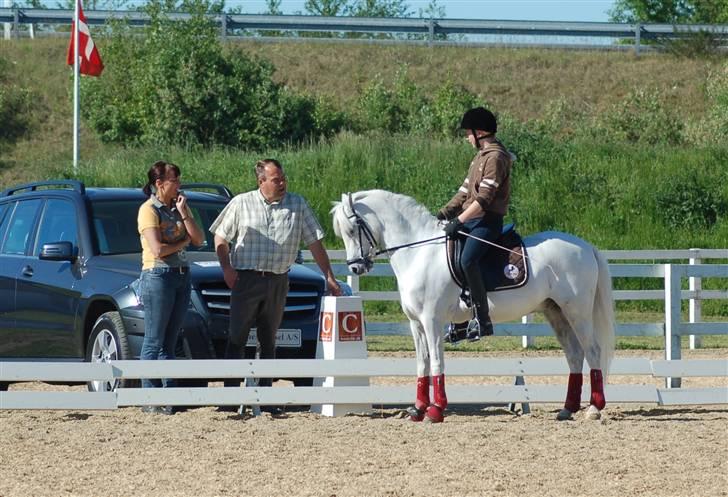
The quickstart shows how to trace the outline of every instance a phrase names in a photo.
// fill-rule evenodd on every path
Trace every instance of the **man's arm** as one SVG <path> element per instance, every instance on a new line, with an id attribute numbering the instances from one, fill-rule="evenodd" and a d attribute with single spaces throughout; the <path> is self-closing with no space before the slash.
<path id="1" fill-rule="evenodd" d="M 223 270 L 224 280 L 227 286 L 231 289 L 233 288 L 237 277 L 237 273 L 230 263 L 229 250 L 230 252 L 228 240 L 216 234 L 214 237 L 215 246 L 215 250 L 222 269 Z"/>
<path id="2" fill-rule="evenodd" d="M 328 255 L 321 241 L 317 240 L 309 245 L 308 247 L 312 254 L 315 261 L 326 277 L 327 286 L 332 295 L 336 296 L 340 296 L 342 293 L 341 289 L 333 273 Z"/>

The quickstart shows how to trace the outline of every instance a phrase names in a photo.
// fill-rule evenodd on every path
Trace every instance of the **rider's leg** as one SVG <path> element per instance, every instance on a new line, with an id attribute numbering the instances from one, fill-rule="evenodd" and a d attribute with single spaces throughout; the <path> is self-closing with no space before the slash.
<path id="1" fill-rule="evenodd" d="M 493 329 L 489 314 L 486 286 L 483 280 L 484 258 L 490 248 L 489 245 L 478 240 L 467 237 L 461 257 L 461 261 L 470 290 L 477 323 L 472 323 L 472 334 L 471 339 L 493 334 Z M 499 236 L 502 228 L 502 218 L 491 219 L 485 218 L 475 223 L 470 230 L 470 235 L 484 240 L 493 241 Z"/>

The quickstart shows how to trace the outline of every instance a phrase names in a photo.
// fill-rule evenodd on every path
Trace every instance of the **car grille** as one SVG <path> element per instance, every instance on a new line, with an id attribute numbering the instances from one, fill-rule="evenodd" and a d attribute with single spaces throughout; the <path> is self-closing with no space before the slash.
<path id="1" fill-rule="evenodd" d="M 317 290 L 317 286 L 291 283 L 289 287 L 284 313 L 284 320 L 316 319 L 321 297 Z M 229 316 L 231 290 L 223 283 L 209 283 L 200 285 L 200 292 L 202 300 L 211 314 L 219 316 Z"/>

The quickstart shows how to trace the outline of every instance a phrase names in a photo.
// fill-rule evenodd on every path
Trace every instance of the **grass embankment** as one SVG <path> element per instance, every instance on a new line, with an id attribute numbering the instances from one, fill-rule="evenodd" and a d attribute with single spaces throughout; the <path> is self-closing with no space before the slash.
<path id="1" fill-rule="evenodd" d="M 463 86 L 497 108 L 522 121 L 540 117 L 551 102 L 564 99 L 569 106 L 593 114 L 605 112 L 636 88 L 654 88 L 668 99 L 667 104 L 686 119 L 702 116 L 706 109 L 705 86 L 706 76 L 718 66 L 715 61 L 679 59 L 666 55 L 650 54 L 637 57 L 629 53 L 562 51 L 557 50 L 387 46 L 286 43 L 281 44 L 244 42 L 243 46 L 251 52 L 270 60 L 276 67 L 276 79 L 294 89 L 325 97 L 343 106 L 351 106 L 366 85 L 379 74 L 385 81 L 393 81 L 397 72 L 405 68 L 411 79 L 420 87 L 430 91 L 448 80 Z M 30 133 L 12 149 L 4 152 L 0 158 L 0 186 L 44 177 L 70 162 L 72 151 L 72 114 L 70 69 L 65 65 L 67 41 L 63 39 L 5 40 L 0 45 L 0 56 L 10 61 L 8 82 L 30 90 L 36 103 Z M 118 154 L 117 148 L 102 145 L 93 133 L 82 124 L 81 156 L 87 161 L 94 162 Z M 96 41 L 103 53 L 104 40 L 99 35 Z M 166 155 L 169 151 L 159 148 L 158 155 Z"/>

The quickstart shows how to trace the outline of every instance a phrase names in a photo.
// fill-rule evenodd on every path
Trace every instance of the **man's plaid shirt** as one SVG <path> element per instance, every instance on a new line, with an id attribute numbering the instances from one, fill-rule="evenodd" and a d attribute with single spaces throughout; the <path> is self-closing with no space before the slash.
<path id="1" fill-rule="evenodd" d="M 231 252 L 231 264 L 235 269 L 264 271 L 279 274 L 286 273 L 294 262 L 302 241 L 307 245 L 323 238 L 324 233 L 313 212 L 302 196 L 287 192 L 279 202 L 270 203 L 266 201 L 259 189 L 238 195 L 231 200 L 210 227 L 210 232 L 223 238 L 233 245 Z"/>

